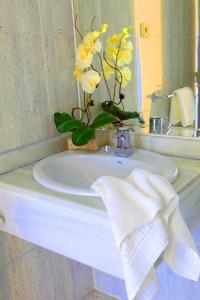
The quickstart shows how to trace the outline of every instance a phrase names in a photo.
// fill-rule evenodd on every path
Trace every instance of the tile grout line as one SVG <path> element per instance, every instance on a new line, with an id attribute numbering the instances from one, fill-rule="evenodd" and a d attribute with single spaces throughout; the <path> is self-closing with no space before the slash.
<path id="1" fill-rule="evenodd" d="M 76 58 L 77 39 L 76 38 L 75 20 L 75 7 L 74 0 L 71 0 L 71 5 L 72 21 L 73 30 L 74 44 L 74 52 Z M 78 93 L 78 106 L 81 107 L 82 107 L 81 100 L 80 90 L 80 86 L 78 82 L 76 81 Z"/>
<path id="2" fill-rule="evenodd" d="M 23 258 L 31 252 L 37 248 L 39 247 L 35 245 L 34 247 L 33 245 L 33 247 L 22 254 L 12 259 L 7 263 L 1 266 L 0 269 L 0 273 L 4 271 L 3 269 L 4 269 L 10 266 L 15 264 L 15 262 Z"/>
<path id="3" fill-rule="evenodd" d="M 45 46 L 44 31 L 43 24 L 41 16 L 41 6 L 39 1 L 37 1 L 38 5 L 39 12 L 39 16 L 41 32 L 41 36 L 43 51 L 44 69 L 45 74 L 46 90 L 47 97 L 48 109 L 48 117 L 50 128 L 50 134 L 53 135 L 53 125 L 50 118 L 50 102 L 49 87 L 49 83 L 47 73 L 48 75 L 47 64 L 46 53 Z"/>

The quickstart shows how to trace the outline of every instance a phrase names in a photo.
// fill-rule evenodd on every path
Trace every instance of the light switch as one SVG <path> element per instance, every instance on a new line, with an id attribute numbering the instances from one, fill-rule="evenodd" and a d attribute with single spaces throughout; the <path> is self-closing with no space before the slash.
<path id="1" fill-rule="evenodd" d="M 146 38 L 149 37 L 150 33 L 149 32 L 149 24 L 147 23 L 140 23 L 140 35 L 142 38 Z"/>

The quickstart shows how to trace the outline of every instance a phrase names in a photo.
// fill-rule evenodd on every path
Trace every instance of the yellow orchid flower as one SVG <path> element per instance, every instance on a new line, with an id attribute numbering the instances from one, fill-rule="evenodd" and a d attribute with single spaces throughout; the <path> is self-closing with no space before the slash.
<path id="1" fill-rule="evenodd" d="M 111 37 L 107 39 L 106 44 L 106 56 L 110 59 L 116 60 L 117 58 L 117 66 L 121 66 L 125 64 L 129 64 L 132 58 L 132 54 L 131 52 L 133 49 L 133 45 L 131 41 L 127 41 L 126 31 L 127 33 L 128 31 L 128 29 L 124 30 L 124 32 L 116 35 L 116 34 Z"/>
<path id="2" fill-rule="evenodd" d="M 100 52 L 101 48 L 102 48 L 102 44 L 98 37 L 99 36 L 101 32 L 95 31 L 91 32 L 89 32 L 84 38 L 82 43 L 80 44 L 79 45 L 76 52 L 76 63 L 83 69 L 90 67 L 92 62 L 93 56 L 94 53 Z M 103 29 L 102 30 L 106 31 L 106 26 L 105 26 L 101 28 Z"/>
<path id="3" fill-rule="evenodd" d="M 108 26 L 109 28 L 108 24 L 104 23 L 104 25 L 103 23 L 100 31 L 94 31 L 93 34 L 97 37 L 99 37 L 100 34 L 102 34 L 106 33 Z"/>
<path id="4" fill-rule="evenodd" d="M 120 82 L 121 80 L 122 78 L 122 87 L 125 87 L 127 85 L 128 81 L 132 80 L 131 79 L 131 75 L 132 76 L 130 68 L 126 67 L 124 67 L 120 70 L 122 77 L 121 79 L 121 77 L 118 72 L 117 75 Z"/>
<path id="5" fill-rule="evenodd" d="M 104 75 L 106 80 L 109 80 L 114 73 L 115 73 L 115 69 L 111 68 L 108 64 L 109 63 L 111 66 L 112 64 L 112 62 L 108 61 L 108 63 L 107 63 L 104 59 L 102 64 L 103 64 Z"/>
<path id="6" fill-rule="evenodd" d="M 107 38 L 106 42 L 106 46 L 111 47 L 119 47 L 120 40 L 122 39 L 123 34 L 121 33 L 117 34 L 115 34 L 108 38 Z"/>
<path id="7" fill-rule="evenodd" d="M 127 43 L 129 43 L 130 42 L 126 41 L 129 36 L 130 36 L 129 34 L 129 30 L 133 29 L 134 27 L 135 29 L 135 26 L 131 26 L 127 28 L 123 28 L 122 32 L 118 33 L 120 34 L 115 34 L 108 38 L 106 42 L 108 47 L 116 47 L 118 48 L 121 44 L 121 47 L 126 48 Z"/>
<path id="8" fill-rule="evenodd" d="M 102 34 L 106 32 L 108 27 L 109 27 L 109 25 L 105 23 L 103 24 L 102 25 L 101 32 Z"/>
<path id="9" fill-rule="evenodd" d="M 76 64 L 78 64 L 82 70 L 83 69 L 90 67 L 92 62 L 93 56 L 91 52 L 85 44 L 86 43 L 80 43 L 78 47 L 76 53 Z"/>
<path id="10" fill-rule="evenodd" d="M 130 41 L 128 41 L 124 39 L 122 39 L 121 45 L 121 49 L 124 50 L 132 51 L 133 49 L 133 43 Z"/>
<path id="11" fill-rule="evenodd" d="M 120 67 L 126 64 L 129 64 L 131 62 L 132 58 L 132 53 L 131 51 L 123 50 L 121 52 L 120 50 L 117 58 L 117 66 Z M 116 56 L 114 56 L 115 61 L 116 60 Z"/>
<path id="12" fill-rule="evenodd" d="M 125 38 L 128 38 L 130 36 L 129 32 L 130 30 L 134 30 L 135 28 L 134 24 L 133 26 L 132 24 L 131 26 L 123 28 L 122 32 L 123 32 Z"/>
<path id="13" fill-rule="evenodd" d="M 106 43 L 106 55 L 109 59 L 113 59 L 113 56 L 117 54 L 119 45 L 120 43 L 120 39 L 121 41 L 122 35 L 120 34 L 115 34 L 111 36 L 112 37 L 107 38 Z"/>
<path id="14" fill-rule="evenodd" d="M 81 82 L 81 78 L 84 73 L 84 72 L 81 68 L 79 64 L 76 64 L 75 67 L 74 75 L 77 81 L 80 82 Z"/>
<path id="15" fill-rule="evenodd" d="M 94 53 L 99 52 L 100 52 L 101 48 L 102 48 L 102 44 L 100 40 L 99 41 L 98 36 L 101 34 L 96 31 L 92 32 L 90 32 L 84 37 L 83 42 L 85 46 L 88 50 L 89 51 L 94 54 Z"/>
<path id="16" fill-rule="evenodd" d="M 77 80 L 81 85 L 82 89 L 87 93 L 92 94 L 95 90 L 97 86 L 101 79 L 100 74 L 96 71 L 91 68 L 91 65 L 93 60 L 93 56 L 95 53 L 99 53 L 102 47 L 102 44 L 99 38 L 99 36 L 107 31 L 108 26 L 105 22 L 102 26 L 100 31 L 94 31 L 87 33 L 83 39 L 82 43 L 78 46 L 76 54 L 76 64 L 74 74 Z M 105 53 L 108 60 L 108 64 L 104 59 L 102 63 L 105 79 L 109 80 L 114 73 L 115 75 L 115 69 L 114 69 L 108 65 L 115 66 L 118 68 L 130 63 L 132 59 L 132 54 L 133 46 L 132 42 L 128 40 L 129 36 L 129 31 L 135 27 L 131 26 L 126 28 L 123 28 L 122 32 L 113 35 L 106 40 L 106 49 Z M 122 86 L 124 87 L 131 78 L 131 72 L 129 68 L 125 67 L 121 69 L 123 75 Z M 120 77 L 118 71 L 117 73 L 118 79 Z"/>
<path id="17" fill-rule="evenodd" d="M 128 30 L 128 28 L 123 28 L 123 30 L 124 38 L 128 38 L 130 36 Z"/>
<path id="18" fill-rule="evenodd" d="M 95 90 L 101 79 L 101 78 L 97 72 L 93 70 L 89 70 L 89 71 L 83 74 L 82 75 L 80 79 L 80 83 L 83 90 L 89 94 L 92 94 Z"/>

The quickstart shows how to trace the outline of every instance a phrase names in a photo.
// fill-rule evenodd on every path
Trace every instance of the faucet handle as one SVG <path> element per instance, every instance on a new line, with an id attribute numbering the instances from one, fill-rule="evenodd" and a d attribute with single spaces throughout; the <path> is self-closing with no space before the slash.
<path id="1" fill-rule="evenodd" d="M 112 152 L 112 149 L 113 147 L 109 145 L 104 145 L 103 148 L 106 153 L 108 153 Z"/>
<path id="2" fill-rule="evenodd" d="M 103 147 L 105 152 L 109 153 L 111 152 L 115 154 L 116 156 L 121 157 L 128 157 L 132 155 L 133 154 L 133 150 L 131 133 L 130 129 L 128 127 L 122 126 L 124 127 L 119 127 L 117 128 L 117 132 L 112 136 L 116 138 L 117 138 L 117 145 L 114 147 L 107 145 Z"/>
<path id="3" fill-rule="evenodd" d="M 132 146 L 131 140 L 132 142 L 131 136 L 131 132 L 129 128 L 124 126 L 123 127 L 119 127 L 117 130 L 116 134 L 117 142 L 117 148 L 125 149 L 133 147 Z"/>

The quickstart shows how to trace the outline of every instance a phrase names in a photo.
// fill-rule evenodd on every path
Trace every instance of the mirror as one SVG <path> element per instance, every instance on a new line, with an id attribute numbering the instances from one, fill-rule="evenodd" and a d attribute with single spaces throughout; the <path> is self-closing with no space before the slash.
<path id="1" fill-rule="evenodd" d="M 195 111 L 198 115 L 198 108 L 195 107 L 198 102 L 199 60 L 199 0 L 173 0 L 139 1 L 135 0 L 134 5 L 135 17 L 137 32 L 139 39 L 139 46 L 141 69 L 142 92 L 141 109 L 144 113 L 145 119 L 147 124 L 151 124 L 150 129 L 147 125 L 146 133 L 150 132 L 158 134 L 164 134 L 191 137 L 198 134 L 195 130 Z M 146 35 L 141 35 L 141 28 L 142 24 L 148 26 Z M 179 118 L 173 116 L 179 109 Z M 189 95 L 187 89 L 182 90 L 185 86 L 190 88 Z M 168 121 L 172 124 L 171 128 L 167 126 Z M 199 122 L 196 122 L 196 128 L 199 128 Z"/>
<path id="2" fill-rule="evenodd" d="M 197 105 L 199 100 L 198 96 L 199 90 L 200 72 L 199 51 L 200 53 L 199 38 L 199 8 L 200 4 L 199 0 L 114 0 L 95 0 L 74 0 L 75 10 L 79 16 L 79 23 L 81 28 L 86 31 L 93 16 L 96 16 L 96 21 L 100 24 L 104 22 L 109 23 L 113 31 L 116 32 L 124 27 L 134 23 L 136 27 L 134 39 L 135 50 L 135 62 L 133 65 L 133 72 L 132 85 L 127 88 L 126 107 L 132 110 L 137 109 L 143 113 L 146 125 L 142 130 L 145 133 L 149 133 L 150 118 L 152 118 L 151 127 L 157 128 L 161 127 L 162 130 L 153 132 L 159 134 L 166 134 L 176 136 L 193 137 L 199 134 L 195 129 L 200 127 L 199 122 L 190 122 L 186 126 L 180 120 L 169 129 L 167 123 L 170 119 L 171 107 L 172 99 L 164 96 L 173 95 L 176 90 L 184 87 L 188 87 L 194 92 L 193 105 L 193 113 L 196 112 L 196 116 L 200 116 L 200 110 Z M 184 103 L 183 107 L 189 115 L 189 108 Z M 153 92 L 157 97 L 152 98 Z"/>

